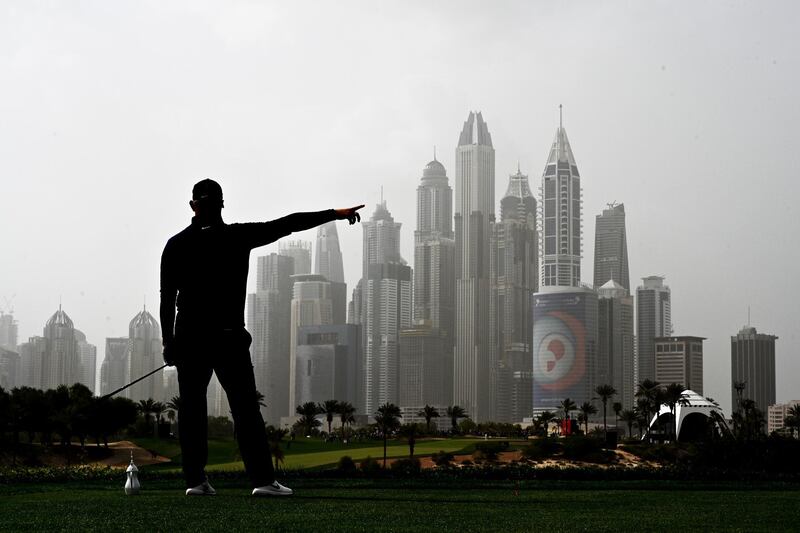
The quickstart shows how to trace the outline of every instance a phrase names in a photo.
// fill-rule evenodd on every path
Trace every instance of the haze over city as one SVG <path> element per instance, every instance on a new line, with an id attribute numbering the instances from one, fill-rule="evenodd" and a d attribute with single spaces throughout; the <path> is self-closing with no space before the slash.
<path id="1" fill-rule="evenodd" d="M 580 170 L 583 190 L 583 281 L 591 283 L 595 217 L 611 202 L 625 202 L 631 288 L 647 275 L 663 275 L 672 291 L 672 318 L 675 334 L 704 336 L 705 392 L 730 412 L 730 338 L 750 319 L 759 332 L 776 335 L 777 401 L 800 398 L 796 300 L 799 222 L 793 210 L 799 191 L 795 102 L 800 56 L 793 30 L 800 8 L 791 3 L 704 5 L 664 3 L 637 5 L 578 3 L 557 6 L 527 3 L 410 5 L 204 3 L 115 5 L 101 3 L 40 5 L 18 1 L 0 7 L 0 227 L 0 309 L 13 308 L 21 341 L 38 334 L 60 303 L 103 358 L 105 338 L 126 335 L 129 321 L 143 306 L 158 308 L 159 258 L 166 240 L 189 223 L 191 186 L 202 177 L 215 178 L 224 188 L 226 222 L 268 220 L 293 212 L 364 204 L 368 219 L 382 195 L 396 222 L 402 223 L 401 255 L 412 265 L 417 185 L 435 150 L 454 187 L 456 144 L 470 110 L 480 110 L 490 129 L 496 154 L 496 199 L 500 198 L 519 165 L 536 195 L 563 103 L 563 122 Z M 348 290 L 361 278 L 362 230 L 338 223 Z M 250 286 L 254 290 L 256 257 L 277 250 L 277 243 L 252 252 Z M 315 229 L 290 237 L 314 241 Z"/>

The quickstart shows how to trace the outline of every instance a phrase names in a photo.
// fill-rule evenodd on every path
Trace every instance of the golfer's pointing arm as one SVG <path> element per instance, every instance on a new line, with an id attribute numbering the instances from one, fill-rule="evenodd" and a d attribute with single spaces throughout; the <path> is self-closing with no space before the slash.
<path id="1" fill-rule="evenodd" d="M 247 240 L 251 248 L 262 246 L 275 241 L 292 233 L 309 229 L 334 220 L 348 220 L 351 225 L 360 221 L 360 215 L 357 211 L 365 206 L 360 205 L 351 208 L 331 209 L 315 212 L 297 212 L 268 222 L 240 224 L 245 232 Z"/>

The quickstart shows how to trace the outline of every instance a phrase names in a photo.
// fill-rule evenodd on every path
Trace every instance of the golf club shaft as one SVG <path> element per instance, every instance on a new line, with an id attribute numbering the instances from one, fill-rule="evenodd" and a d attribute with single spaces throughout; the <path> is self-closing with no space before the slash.
<path id="1" fill-rule="evenodd" d="M 101 397 L 101 399 L 105 399 L 115 395 L 131 386 L 163 369 L 169 365 L 165 364 L 158 368 L 157 368 L 150 372 L 131 382 L 116 390 Z"/>

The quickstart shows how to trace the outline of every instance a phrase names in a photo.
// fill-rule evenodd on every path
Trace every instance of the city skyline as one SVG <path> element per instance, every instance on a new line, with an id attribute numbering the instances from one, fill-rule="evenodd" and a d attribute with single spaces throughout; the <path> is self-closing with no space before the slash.
<path id="1" fill-rule="evenodd" d="M 800 397 L 800 362 L 793 356 L 798 288 L 791 277 L 799 252 L 783 240 L 800 232 L 791 202 L 798 197 L 796 134 L 785 127 L 800 118 L 793 100 L 798 60 L 788 6 L 698 6 L 692 17 L 681 16 L 675 5 L 629 9 L 584 5 L 548 11 L 520 5 L 455 14 L 441 6 L 366 11 L 351 19 L 331 8 L 320 8 L 326 24 L 262 7 L 221 8 L 218 14 L 198 5 L 191 24 L 181 25 L 179 15 L 142 9 L 145 20 L 159 21 L 144 43 L 132 12 L 111 19 L 101 12 L 87 13 L 89 24 L 77 26 L 70 7 L 45 10 L 20 5 L 0 38 L 7 93 L 0 145 L 11 147 L 1 163 L 4 206 L 0 213 L 0 247 L 7 258 L 0 266 L 0 297 L 12 297 L 21 340 L 35 336 L 62 296 L 65 307 L 103 359 L 104 339 L 125 336 L 128 321 L 145 296 L 152 307 L 158 299 L 158 260 L 166 238 L 188 224 L 190 186 L 202 177 L 218 177 L 226 193 L 225 221 L 265 220 L 295 211 L 377 202 L 382 185 L 396 218 L 406 223 L 401 255 L 412 257 L 411 225 L 419 165 L 436 144 L 443 166 L 454 171 L 453 130 L 469 109 L 482 109 L 491 122 L 498 176 L 514 173 L 519 159 L 523 173 L 538 177 L 560 103 L 585 176 L 583 280 L 591 280 L 592 220 L 608 202 L 625 202 L 631 284 L 650 274 L 666 275 L 673 292 L 675 332 L 705 336 L 706 391 L 730 409 L 730 335 L 744 323 L 749 304 L 758 329 L 779 335 L 777 401 Z M 359 279 L 361 231 L 338 226 L 348 288 Z M 321 50 L 306 43 L 282 58 L 272 54 L 292 32 L 318 32 L 330 45 Z M 178 56 L 205 68 L 173 69 Z M 768 176 L 770 187 L 753 187 L 753 176 Z M 108 77 L 102 86 L 90 74 L 101 67 Z M 394 31 L 382 34 L 374 29 L 390 18 Z M 366 64 L 359 42 L 373 42 Z M 180 45 L 165 28 L 181 27 Z M 59 275 L 44 275 L 56 257 Z M 355 37 L 346 43 L 336 38 L 343 30 Z M 200 75 L 206 67 L 217 73 L 212 81 Z M 129 47 L 113 39 L 114 34 L 131 38 Z M 497 179 L 495 194 L 501 195 L 506 185 Z M 54 240 L 54 227 L 70 237 Z M 313 242 L 313 230 L 296 237 Z M 781 157 L 757 156 L 777 150 Z"/>

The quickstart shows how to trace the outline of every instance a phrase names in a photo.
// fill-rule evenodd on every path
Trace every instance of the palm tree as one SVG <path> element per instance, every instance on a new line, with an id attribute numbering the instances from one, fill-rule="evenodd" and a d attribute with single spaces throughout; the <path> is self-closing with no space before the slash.
<path id="1" fill-rule="evenodd" d="M 550 422 L 557 418 L 555 414 L 549 411 L 542 411 L 537 418 L 542 427 L 544 431 L 544 436 L 547 437 L 549 432 L 549 426 Z"/>
<path id="2" fill-rule="evenodd" d="M 570 417 L 570 412 L 576 410 L 577 406 L 575 402 L 569 398 L 565 398 L 561 403 L 561 408 L 564 413 L 564 420 L 568 420 Z"/>
<path id="3" fill-rule="evenodd" d="M 579 408 L 579 410 L 583 418 L 585 425 L 585 434 L 589 435 L 588 434 L 588 424 L 590 416 L 598 412 L 597 408 L 590 402 L 583 402 Z"/>
<path id="4" fill-rule="evenodd" d="M 179 431 L 180 415 L 181 400 L 180 396 L 174 396 L 165 404 L 168 408 L 173 410 L 178 416 L 178 421 L 176 425 L 176 430 Z"/>
<path id="5" fill-rule="evenodd" d="M 162 402 L 154 402 L 153 407 L 153 412 L 156 416 L 156 421 L 160 425 L 163 414 L 167 411 L 168 407 Z"/>
<path id="6" fill-rule="evenodd" d="M 410 458 L 413 458 L 416 440 L 419 435 L 419 425 L 411 423 L 407 423 L 402 425 L 399 429 L 399 434 L 407 440 L 409 447 Z"/>
<path id="7" fill-rule="evenodd" d="M 623 404 L 620 402 L 614 402 L 612 405 L 612 410 L 614 411 L 615 415 L 615 427 L 619 426 L 618 425 L 620 414 L 622 412 L 623 408 Z"/>
<path id="8" fill-rule="evenodd" d="M 677 441 L 677 422 L 675 418 L 676 414 L 676 407 L 681 401 L 685 387 L 681 384 L 675 383 L 671 383 L 664 388 L 663 393 L 663 402 L 669 407 L 672 418 L 671 428 L 675 441 Z"/>
<path id="9" fill-rule="evenodd" d="M 265 427 L 270 450 L 275 462 L 274 468 L 278 471 L 279 463 L 283 462 L 285 455 L 282 448 L 279 446 L 282 440 L 287 434 L 289 430 L 277 428 L 271 425 Z"/>
<path id="10" fill-rule="evenodd" d="M 633 437 L 632 436 L 632 430 L 633 424 L 637 422 L 638 417 L 636 412 L 633 410 L 623 410 L 620 414 L 620 419 L 627 424 L 628 429 L 629 433 L 629 438 Z"/>
<path id="11" fill-rule="evenodd" d="M 156 402 L 151 398 L 138 401 L 137 408 L 144 417 L 147 427 L 151 427 L 151 415 L 154 411 L 154 409 Z"/>
<path id="12" fill-rule="evenodd" d="M 344 437 L 344 434 L 346 425 L 350 425 L 355 421 L 354 414 L 356 412 L 356 408 L 352 404 L 348 402 L 340 402 L 339 407 L 339 414 L 342 427 L 342 432 Z"/>
<path id="13" fill-rule="evenodd" d="M 378 408 L 377 413 L 374 417 L 377 426 L 381 433 L 383 440 L 383 467 L 386 468 L 386 458 L 387 440 L 389 432 L 395 430 L 400 424 L 399 420 L 402 416 L 399 407 L 392 403 L 386 403 Z"/>
<path id="14" fill-rule="evenodd" d="M 461 406 L 455 405 L 447 407 L 446 414 L 451 420 L 452 426 L 453 431 L 458 431 L 458 418 L 466 418 L 469 416 Z"/>
<path id="15" fill-rule="evenodd" d="M 617 394 L 617 390 L 613 386 L 605 384 L 607 385 L 600 385 L 595 388 L 595 393 L 597 394 L 603 405 L 604 433 L 607 434 L 607 425 L 606 420 L 607 404 L 610 399 Z"/>
<path id="16" fill-rule="evenodd" d="M 637 385 L 637 391 L 634 395 L 640 399 L 646 400 L 646 403 L 637 401 L 637 405 L 649 425 L 650 419 L 650 413 L 652 412 L 657 414 L 660 408 L 660 383 L 649 379 L 645 379 Z"/>
<path id="17" fill-rule="evenodd" d="M 432 419 L 440 417 L 440 415 L 437 408 L 426 404 L 416 415 L 422 417 L 426 420 L 426 425 L 427 433 L 431 434 L 431 423 Z"/>
<path id="18" fill-rule="evenodd" d="M 340 413 L 340 403 L 336 400 L 328 400 L 323 403 L 319 405 L 319 410 L 320 414 L 325 414 L 327 423 L 328 431 L 329 436 L 331 432 L 331 427 L 334 416 Z"/>
<path id="19" fill-rule="evenodd" d="M 303 429 L 306 436 L 309 436 L 312 432 L 320 423 L 316 417 L 319 413 L 320 415 L 319 406 L 314 402 L 307 402 L 296 407 L 296 414 L 300 415 L 300 419 L 298 421 L 298 425 Z"/>
<path id="20" fill-rule="evenodd" d="M 643 433 L 646 433 L 649 428 L 650 419 L 649 415 L 650 403 L 646 398 L 638 398 L 635 410 L 637 418 L 637 426 L 639 430 L 639 436 L 642 437 Z"/>

